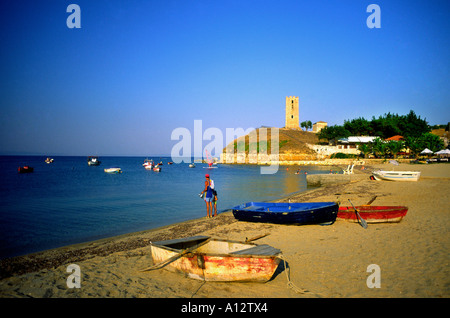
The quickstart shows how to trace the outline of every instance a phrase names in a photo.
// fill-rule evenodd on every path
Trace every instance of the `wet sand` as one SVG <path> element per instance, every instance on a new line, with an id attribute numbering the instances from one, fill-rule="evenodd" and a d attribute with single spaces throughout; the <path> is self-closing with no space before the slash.
<path id="1" fill-rule="evenodd" d="M 401 297 L 410 298 L 448 298 L 450 294 L 449 255 L 448 250 L 449 242 L 450 209 L 448 203 L 450 188 L 450 164 L 415 165 L 401 164 L 394 170 L 418 170 L 422 172 L 419 182 L 401 182 L 373 181 L 368 178 L 372 170 L 382 168 L 391 170 L 392 166 L 379 164 L 365 167 L 356 166 L 354 172 L 358 174 L 366 174 L 367 178 L 342 185 L 326 186 L 278 200 L 296 202 L 338 201 L 343 205 L 349 205 L 348 198 L 356 205 L 365 204 L 376 195 L 373 205 L 405 205 L 409 207 L 408 215 L 399 223 L 385 224 L 370 224 L 366 230 L 358 224 L 339 220 L 329 226 L 314 225 L 298 226 L 237 222 L 229 211 L 211 219 L 202 218 L 157 229 L 47 251 L 0 262 L 0 297 L 5 298 L 49 297 L 60 298 L 85 297 L 89 298 L 110 297 L 183 298 L 293 298 L 300 297 L 355 298 Z M 266 233 L 270 234 L 254 242 L 261 244 L 268 244 L 281 250 L 290 270 L 290 280 L 298 290 L 289 286 L 283 265 L 268 283 L 221 283 L 196 281 L 163 269 L 145 272 L 139 271 L 153 265 L 149 242 L 198 235 L 208 235 L 219 238 L 237 240 L 243 240 Z M 66 281 L 70 273 L 66 272 L 68 264 L 77 264 L 81 271 L 81 288 L 68 288 Z M 380 288 L 368 288 L 366 280 L 373 272 L 367 272 L 367 267 L 374 263 L 380 267 Z"/>

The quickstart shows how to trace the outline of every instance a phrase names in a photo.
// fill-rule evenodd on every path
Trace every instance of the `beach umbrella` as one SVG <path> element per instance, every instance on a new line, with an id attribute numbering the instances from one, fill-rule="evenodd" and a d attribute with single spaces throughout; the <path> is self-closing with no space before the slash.
<path id="1" fill-rule="evenodd" d="M 420 153 L 423 154 L 431 154 L 434 152 L 432 151 L 427 148 L 426 148 Z"/>
<path id="2" fill-rule="evenodd" d="M 445 149 L 441 150 L 435 153 L 437 155 L 442 156 L 446 156 L 446 157 L 450 156 L 450 150 L 448 149 Z"/>

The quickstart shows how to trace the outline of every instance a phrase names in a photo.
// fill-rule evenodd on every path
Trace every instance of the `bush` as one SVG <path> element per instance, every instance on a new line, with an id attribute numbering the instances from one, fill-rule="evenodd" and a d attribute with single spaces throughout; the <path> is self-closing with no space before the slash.
<path id="1" fill-rule="evenodd" d="M 335 153 L 330 156 L 331 159 L 344 159 L 354 158 L 358 157 L 354 154 L 348 154 L 337 152 L 339 153 Z"/>

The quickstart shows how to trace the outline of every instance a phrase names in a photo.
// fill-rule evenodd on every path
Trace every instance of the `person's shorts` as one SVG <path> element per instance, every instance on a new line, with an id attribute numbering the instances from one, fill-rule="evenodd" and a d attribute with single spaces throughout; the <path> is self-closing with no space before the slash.
<path id="1" fill-rule="evenodd" d="M 204 198 L 205 202 L 212 202 L 212 199 L 214 198 L 210 197 L 206 197 Z"/>

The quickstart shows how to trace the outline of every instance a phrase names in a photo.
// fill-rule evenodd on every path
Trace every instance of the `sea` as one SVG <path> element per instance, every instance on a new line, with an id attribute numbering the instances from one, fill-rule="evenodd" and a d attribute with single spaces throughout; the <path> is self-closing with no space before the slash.
<path id="1" fill-rule="evenodd" d="M 195 163 L 196 168 L 189 168 L 189 163 L 193 159 L 181 163 L 167 164 L 173 159 L 169 157 L 99 157 L 101 164 L 97 166 L 88 166 L 86 156 L 56 156 L 53 163 L 47 164 L 44 156 L 0 156 L 0 259 L 28 254 L 45 250 L 159 227 L 206 216 L 205 202 L 198 196 L 204 187 L 205 174 L 208 173 L 214 181 L 218 197 L 217 205 L 219 214 L 239 204 L 251 201 L 270 201 L 293 193 L 307 191 L 306 174 L 330 173 L 330 167 L 310 166 L 280 166 L 276 174 L 261 174 L 260 166 L 239 164 L 219 164 L 210 169 L 207 163 Z M 145 169 L 142 165 L 145 159 L 152 159 L 157 163 L 162 162 L 161 171 L 157 172 Z M 35 168 L 32 173 L 18 174 L 18 166 L 29 166 Z M 123 173 L 117 174 L 104 173 L 104 168 L 120 167 Z"/>

